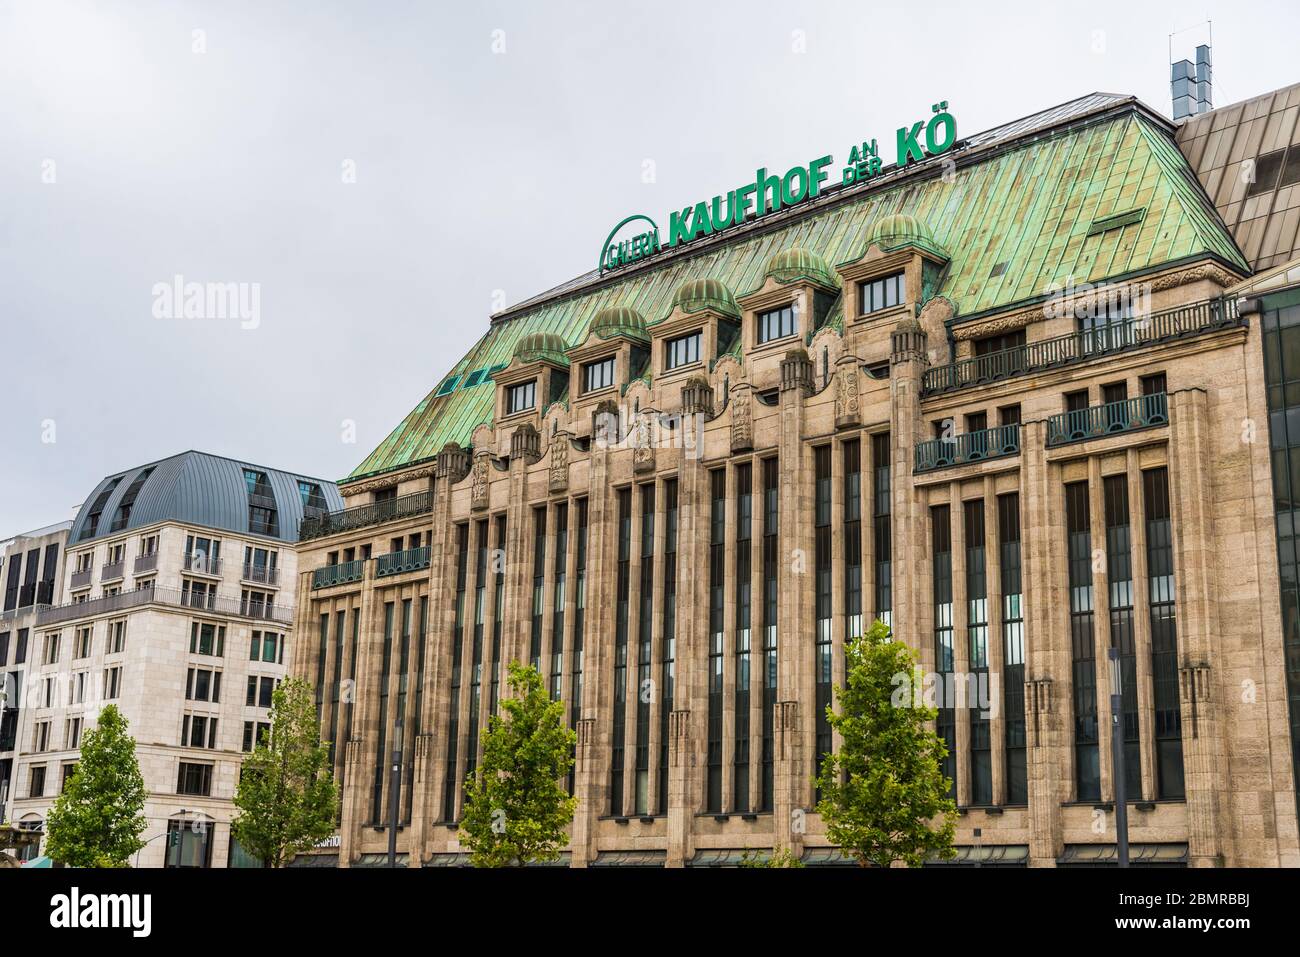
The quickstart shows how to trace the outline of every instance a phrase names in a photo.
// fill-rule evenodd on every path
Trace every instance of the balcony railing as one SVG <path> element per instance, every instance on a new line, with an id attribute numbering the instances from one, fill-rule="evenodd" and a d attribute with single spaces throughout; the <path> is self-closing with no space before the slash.
<path id="1" fill-rule="evenodd" d="M 1047 425 L 1047 445 L 1051 447 L 1082 441 L 1107 435 L 1134 431 L 1169 424 L 1167 396 L 1163 392 L 1064 413 L 1049 417 Z"/>
<path id="2" fill-rule="evenodd" d="M 286 623 L 292 621 L 293 607 L 269 604 L 241 607 L 241 598 L 219 595 L 211 591 L 205 593 L 185 592 L 180 589 L 146 587 L 81 602 L 38 608 L 36 623 L 38 627 L 101 614 L 112 613 L 150 603 L 156 603 L 225 615 L 249 617 Z"/>
<path id="3" fill-rule="evenodd" d="M 278 585 L 278 568 L 254 563 L 244 563 L 242 573 L 242 580 L 250 582 L 273 586 Z"/>
<path id="4" fill-rule="evenodd" d="M 119 559 L 118 561 L 107 563 L 102 567 L 100 581 L 112 581 L 123 577 L 125 569 L 125 563 L 124 559 Z"/>
<path id="5" fill-rule="evenodd" d="M 134 560 L 133 569 L 133 574 L 138 575 L 156 570 L 158 562 L 158 552 L 149 553 L 137 556 Z"/>
<path id="6" fill-rule="evenodd" d="M 1237 313 L 1235 300 L 1216 299 L 1092 329 L 1072 333 L 928 369 L 923 376 L 923 394 L 941 393 L 1080 362 L 1102 355 L 1112 354 L 1219 329 L 1235 327 L 1243 323 Z"/>
<path id="7" fill-rule="evenodd" d="M 366 504 L 328 513 L 318 517 L 307 517 L 302 520 L 299 530 L 300 541 L 312 539 L 430 512 L 433 504 L 433 494 L 430 489 L 383 501 Z"/>
<path id="8" fill-rule="evenodd" d="M 375 572 L 376 577 L 382 577 L 421 569 L 430 567 L 431 548 L 424 546 L 378 556 L 375 560 L 376 565 Z"/>
<path id="9" fill-rule="evenodd" d="M 1019 454 L 1020 450 L 1020 425 L 1012 424 L 956 435 L 949 439 L 941 438 L 920 443 L 916 446 L 914 456 L 914 473 L 920 473 L 973 462 Z"/>
<path id="10" fill-rule="evenodd" d="M 89 586 L 92 580 L 93 569 L 87 567 L 87 569 L 73 572 L 70 578 L 70 590 L 76 590 Z"/>
<path id="11" fill-rule="evenodd" d="M 275 537 L 279 537 L 279 528 L 278 521 L 269 521 L 254 520 L 250 518 L 249 525 L 249 529 L 250 533 Z"/>
<path id="12" fill-rule="evenodd" d="M 250 493 L 248 497 L 251 506 L 273 510 L 277 508 L 275 498 L 271 495 L 260 493 Z"/>
<path id="13" fill-rule="evenodd" d="M 312 587 L 314 589 L 359 581 L 364 577 L 364 569 L 365 563 L 362 559 L 332 565 L 317 569 L 313 572 Z"/>
<path id="14" fill-rule="evenodd" d="M 185 571 L 200 574 L 220 576 L 222 568 L 222 559 L 218 557 L 213 557 L 202 552 L 188 553 L 184 557 L 183 567 Z"/>

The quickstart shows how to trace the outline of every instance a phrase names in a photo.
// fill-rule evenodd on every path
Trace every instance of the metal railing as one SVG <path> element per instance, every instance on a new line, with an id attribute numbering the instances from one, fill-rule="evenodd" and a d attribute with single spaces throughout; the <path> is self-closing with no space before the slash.
<path id="1" fill-rule="evenodd" d="M 274 521 L 269 521 L 254 520 L 250 517 L 249 526 L 250 533 L 275 537 L 279 537 L 279 528 L 278 519 Z"/>
<path id="2" fill-rule="evenodd" d="M 70 589 L 75 590 L 90 585 L 92 580 L 93 571 L 92 567 L 87 569 L 73 572 L 70 579 Z"/>
<path id="3" fill-rule="evenodd" d="M 323 516 L 303 518 L 299 528 L 299 540 L 307 540 L 418 515 L 431 511 L 433 503 L 433 490 L 425 490 L 386 500 L 327 513 Z"/>
<path id="4" fill-rule="evenodd" d="M 278 568 L 260 564 L 247 562 L 243 564 L 242 580 L 250 582 L 274 586 L 278 584 Z"/>
<path id="5" fill-rule="evenodd" d="M 185 554 L 183 564 L 183 570 L 190 572 L 215 576 L 220 576 L 222 568 L 222 559 L 218 557 L 213 557 L 201 552 Z"/>
<path id="6" fill-rule="evenodd" d="M 1019 454 L 1020 450 L 1020 424 L 1011 424 L 918 443 L 914 452 L 914 473 L 921 473 L 962 464 Z"/>
<path id="7" fill-rule="evenodd" d="M 382 577 L 426 568 L 430 566 L 431 549 L 428 545 L 378 556 L 375 560 L 375 577 Z"/>
<path id="8" fill-rule="evenodd" d="M 1215 299 L 1098 327 L 954 362 L 927 370 L 922 381 L 922 394 L 941 393 L 1074 363 L 1089 359 L 1214 330 L 1239 326 L 1243 321 L 1237 314 L 1236 301 Z"/>
<path id="9" fill-rule="evenodd" d="M 361 560 L 354 560 L 324 567 L 313 571 L 312 588 L 315 589 L 358 581 L 364 577 L 364 570 L 365 562 Z"/>
<path id="10" fill-rule="evenodd" d="M 134 560 L 133 569 L 133 574 L 137 575 L 155 570 L 158 563 L 158 554 L 157 551 L 137 556 Z"/>
<path id="11" fill-rule="evenodd" d="M 1169 424 L 1167 395 L 1162 392 L 1050 416 L 1047 422 L 1047 446 L 1052 447 L 1117 433 L 1129 432 Z"/>
<path id="12" fill-rule="evenodd" d="M 273 510 L 277 508 L 275 498 L 271 495 L 260 493 L 249 493 L 248 499 L 251 506 Z"/>
<path id="13" fill-rule="evenodd" d="M 123 577 L 125 570 L 125 559 L 119 559 L 118 561 L 107 563 L 101 568 L 101 574 L 100 578 L 101 582 L 115 580 Z"/>
<path id="14" fill-rule="evenodd" d="M 37 627 L 102 614 L 113 613 L 146 604 L 155 603 L 225 615 L 249 617 L 286 623 L 292 621 L 293 607 L 270 604 L 243 603 L 236 597 L 217 595 L 214 591 L 202 592 L 185 592 L 180 589 L 145 587 L 85 601 L 37 609 Z"/>

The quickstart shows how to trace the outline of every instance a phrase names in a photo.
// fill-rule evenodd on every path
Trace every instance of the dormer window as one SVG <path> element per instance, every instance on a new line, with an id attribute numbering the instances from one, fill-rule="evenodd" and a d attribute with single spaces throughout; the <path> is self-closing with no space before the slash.
<path id="1" fill-rule="evenodd" d="M 514 414 L 532 409 L 536 406 L 536 380 L 531 380 L 510 387 L 507 394 L 507 414 Z"/>
<path id="2" fill-rule="evenodd" d="M 665 345 L 666 369 L 671 370 L 700 361 L 700 355 L 702 334 L 699 330 L 687 335 L 669 340 Z"/>
<path id="3" fill-rule="evenodd" d="M 860 284 L 861 298 L 861 314 L 865 315 L 900 305 L 904 300 L 904 272 L 901 271 Z"/>
<path id="4" fill-rule="evenodd" d="M 615 381 L 615 357 L 610 357 L 583 365 L 583 384 L 584 393 L 599 390 L 613 385 Z"/>
<path id="5" fill-rule="evenodd" d="M 779 308 L 760 313 L 757 318 L 758 322 L 758 345 L 784 338 L 795 336 L 798 330 L 793 305 L 787 305 Z"/>

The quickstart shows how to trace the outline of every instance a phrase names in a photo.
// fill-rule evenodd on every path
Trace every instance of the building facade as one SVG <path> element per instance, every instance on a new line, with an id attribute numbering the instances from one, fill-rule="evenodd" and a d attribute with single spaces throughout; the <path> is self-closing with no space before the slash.
<path id="1" fill-rule="evenodd" d="M 1265 336 L 1260 304 L 1239 294 L 1256 273 L 1178 145 L 1180 130 L 1130 97 L 1094 94 L 958 142 L 951 152 L 902 164 L 717 234 L 583 277 L 492 317 L 488 334 L 340 487 L 347 507 L 302 523 L 294 671 L 314 683 L 343 796 L 338 848 L 301 863 L 376 864 L 388 845 L 390 751 L 402 728 L 399 852 L 410 867 L 464 863 L 456 827 L 509 660 L 535 665 L 579 736 L 571 787 L 579 802 L 564 860 L 572 866 L 696 866 L 734 863 L 746 850 L 788 849 L 809 864 L 842 863 L 815 810 L 818 759 L 837 745 L 823 714 L 844 677 L 844 644 L 878 618 L 920 655 L 919 697 L 935 704 L 958 808 L 958 864 L 1101 865 L 1115 860 L 1110 650 L 1126 702 L 1120 728 L 1133 857 L 1144 864 L 1300 866 L 1288 669 L 1281 609 L 1295 577 L 1280 582 Z"/>
<path id="2" fill-rule="evenodd" d="M 61 603 L 62 565 L 70 522 L 64 522 L 18 535 L 0 544 L 0 580 L 4 585 L 3 607 L 0 611 L 0 822 L 8 822 L 14 783 L 14 766 L 25 731 L 23 697 L 36 617 L 41 606 Z M 32 856 L 34 848 L 28 846 L 23 849 L 24 856 Z"/>
<path id="3" fill-rule="evenodd" d="M 105 477 L 94 489 L 65 533 L 67 558 L 58 587 L 65 599 L 39 605 L 32 624 L 12 799 L 13 821 L 38 829 L 78 762 L 81 737 L 104 705 L 115 704 L 128 721 L 147 790 L 145 844 L 133 864 L 149 867 L 255 866 L 232 838 L 229 829 L 240 763 L 269 725 L 270 694 L 286 673 L 292 646 L 297 557 L 292 546 L 303 518 L 342 505 L 334 484 L 193 451 Z"/>

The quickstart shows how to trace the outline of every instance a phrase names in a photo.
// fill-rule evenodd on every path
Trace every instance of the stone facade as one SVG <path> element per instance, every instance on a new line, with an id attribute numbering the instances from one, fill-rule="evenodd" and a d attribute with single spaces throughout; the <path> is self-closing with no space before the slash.
<path id="1" fill-rule="evenodd" d="M 950 726 L 963 858 L 1049 866 L 1114 850 L 1107 648 L 1127 648 L 1139 790 L 1127 795 L 1134 852 L 1200 866 L 1300 866 L 1283 663 L 1268 447 L 1248 428 L 1264 407 L 1260 335 L 1221 293 L 1236 277 L 1221 266 L 1192 262 L 1142 278 L 1149 306 L 1121 340 L 1080 340 L 1073 308 L 1016 309 L 998 330 L 1024 331 L 1023 366 L 989 372 L 956 325 L 954 365 L 946 362 L 949 308 L 910 282 L 899 306 L 863 315 L 846 293 L 840 330 L 823 337 L 805 307 L 792 340 L 744 344 L 740 361 L 705 362 L 589 396 L 572 395 L 568 408 L 518 413 L 475 432 L 473 464 L 433 471 L 422 464 L 344 487 L 343 530 L 299 544 L 298 622 L 328 622 L 324 652 L 300 643 L 293 667 L 322 690 L 344 790 L 339 864 L 354 865 L 387 849 L 388 781 L 378 739 L 391 740 L 399 713 L 408 731 L 398 847 L 412 867 L 461 859 L 455 824 L 506 660 L 534 661 L 579 734 L 574 785 L 579 804 L 566 860 L 575 867 L 621 862 L 679 865 L 734 858 L 746 849 L 788 848 L 810 860 L 832 858 L 814 802 L 820 703 L 843 678 L 843 641 L 878 616 L 919 653 L 925 672 L 1008 674 L 1010 646 L 1001 508 L 1017 514 L 1024 671 L 997 692 L 986 724 L 976 708 L 956 708 Z M 739 313 L 747 337 L 761 308 L 812 298 L 811 284 L 769 280 L 758 301 Z M 428 557 L 381 576 L 382 552 L 410 550 L 418 542 Z M 1024 783 L 1011 784 L 1017 709 L 1023 691 Z M 873 251 L 841 270 L 847 290 L 872 277 Z M 950 594 L 936 593 L 936 524 L 946 516 L 944 574 Z M 919 276 L 924 251 L 910 250 L 886 265 Z M 678 310 L 663 324 L 674 331 L 717 318 Z M 1062 338 L 1082 351 L 1060 362 L 1036 360 Z M 1066 487 L 1086 483 L 1086 511 L 1067 510 Z M 516 359 L 505 378 L 514 383 L 545 370 Z M 1071 571 L 1072 545 L 1086 540 L 1084 581 Z M 776 688 L 763 687 L 770 654 Z M 1167 647 L 1171 600 L 1176 649 Z"/>

